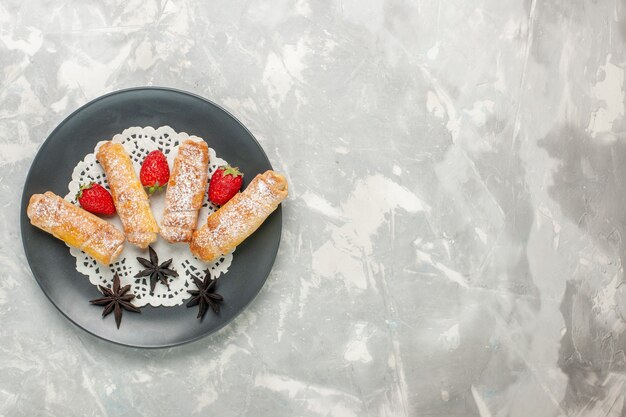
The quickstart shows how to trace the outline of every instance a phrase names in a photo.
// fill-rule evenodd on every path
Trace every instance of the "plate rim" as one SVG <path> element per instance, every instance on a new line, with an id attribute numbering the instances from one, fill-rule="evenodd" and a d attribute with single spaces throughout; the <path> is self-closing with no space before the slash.
<path id="1" fill-rule="evenodd" d="M 263 279 L 259 290 L 251 299 L 247 301 L 237 313 L 217 326 L 202 334 L 172 343 L 166 343 L 155 345 L 142 345 L 126 343 L 109 339 L 92 331 L 76 322 L 64 312 L 43 288 L 39 275 L 34 272 L 31 260 L 28 254 L 24 237 L 24 232 L 27 227 L 33 227 L 24 215 L 29 199 L 26 195 L 26 185 L 29 181 L 36 161 L 50 144 L 50 138 L 79 112 L 91 105 L 111 96 L 145 90 L 163 91 L 185 95 L 205 102 L 215 107 L 223 112 L 238 124 L 250 137 L 271 169 L 273 167 L 263 148 L 253 134 L 241 121 L 225 108 L 209 99 L 188 91 L 176 88 L 160 86 L 136 86 L 112 91 L 97 97 L 80 106 L 64 118 L 47 136 L 37 151 L 32 161 L 22 187 L 20 210 L 20 235 L 24 252 L 31 274 L 35 279 L 39 288 L 50 302 L 70 323 L 96 338 L 116 345 L 138 349 L 161 349 L 182 346 L 202 339 L 217 332 L 229 324 L 249 307 L 252 302 L 257 298 L 265 284 L 273 268 L 282 239 L 283 224 L 282 219 L 282 204 L 273 212 L 278 216 L 279 228 L 276 249 L 272 255 L 271 265 L 270 269 Z M 150 308 L 162 308 L 150 306 Z"/>

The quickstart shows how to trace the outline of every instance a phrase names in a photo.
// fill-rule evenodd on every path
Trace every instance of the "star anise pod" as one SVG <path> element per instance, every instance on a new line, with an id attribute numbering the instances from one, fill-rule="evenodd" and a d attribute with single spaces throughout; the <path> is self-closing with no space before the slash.
<path id="1" fill-rule="evenodd" d="M 150 276 L 150 281 L 151 293 L 153 293 L 157 282 L 157 280 L 162 282 L 169 290 L 169 284 L 167 278 L 169 276 L 178 277 L 178 273 L 168 267 L 172 264 L 172 259 L 170 259 L 160 264 L 159 265 L 158 257 L 155 251 L 149 245 L 150 260 L 140 257 L 136 258 L 146 269 L 133 276 L 136 278 Z"/>
<path id="2" fill-rule="evenodd" d="M 120 279 L 117 273 L 114 275 L 113 288 L 111 289 L 102 286 L 98 286 L 104 297 L 98 298 L 90 301 L 92 304 L 105 307 L 102 314 L 102 318 L 114 311 L 114 314 L 117 327 L 119 329 L 121 323 L 122 313 L 122 309 L 134 312 L 141 313 L 140 309 L 131 304 L 131 300 L 135 298 L 135 294 L 127 294 L 131 286 L 127 285 L 120 288 Z"/>
<path id="3" fill-rule="evenodd" d="M 209 307 L 216 313 L 219 313 L 220 306 L 219 303 L 223 302 L 224 298 L 219 294 L 215 292 L 217 280 L 211 280 L 210 272 L 207 268 L 204 280 L 201 280 L 194 276 L 192 277 L 198 289 L 199 290 L 188 290 L 187 292 L 193 296 L 186 306 L 189 307 L 188 308 L 199 304 L 199 311 L 197 317 L 198 319 L 202 320 Z"/>

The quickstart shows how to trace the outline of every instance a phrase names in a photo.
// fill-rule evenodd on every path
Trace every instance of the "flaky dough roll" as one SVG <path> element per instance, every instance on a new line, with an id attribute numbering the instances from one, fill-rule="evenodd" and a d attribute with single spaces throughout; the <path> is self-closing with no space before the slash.
<path id="1" fill-rule="evenodd" d="M 84 251 L 102 264 L 107 265 L 113 262 L 123 249 L 124 234 L 110 223 L 48 191 L 43 194 L 35 194 L 31 196 L 27 210 L 28 217 L 33 225 L 53 235 L 67 244 Z"/>
<path id="2" fill-rule="evenodd" d="M 187 140 L 180 145 L 173 166 L 166 193 L 166 205 L 161 223 L 160 235 L 170 243 L 181 242 L 189 242 L 197 225 L 198 213 L 202 205 L 207 188 L 209 155 L 208 146 L 204 141 Z"/>
<path id="3" fill-rule="evenodd" d="M 141 248 L 145 248 L 157 239 L 158 225 L 151 211 L 147 194 L 143 188 L 133 167 L 131 159 L 121 144 L 107 141 L 97 151 L 96 157 L 105 171 L 115 206 L 118 214 L 122 222 L 127 240 Z"/>
<path id="4" fill-rule="evenodd" d="M 209 216 L 206 224 L 193 233 L 190 245 L 191 252 L 198 258 L 208 262 L 212 261 L 229 252 L 251 235 L 257 229 L 288 195 L 288 187 L 286 179 L 281 175 L 270 170 L 256 176 L 244 191 L 236 195 L 217 211 Z"/>

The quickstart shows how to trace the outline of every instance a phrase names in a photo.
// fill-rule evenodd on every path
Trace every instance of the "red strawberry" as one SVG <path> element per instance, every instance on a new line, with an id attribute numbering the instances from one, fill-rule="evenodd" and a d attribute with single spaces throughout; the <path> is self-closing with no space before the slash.
<path id="1" fill-rule="evenodd" d="M 148 187 L 149 194 L 151 194 L 162 189 L 164 185 L 168 183 L 170 175 L 170 172 L 166 157 L 160 150 L 155 150 L 148 154 L 145 159 L 140 170 L 140 181 L 144 187 Z"/>
<path id="2" fill-rule="evenodd" d="M 91 183 L 86 185 L 82 185 L 76 197 L 77 200 L 84 209 L 94 214 L 111 215 L 115 213 L 116 211 L 112 197 L 110 193 L 105 188 L 98 184 L 94 183 Z"/>
<path id="3" fill-rule="evenodd" d="M 209 199 L 215 204 L 222 205 L 229 201 L 241 188 L 243 180 L 243 174 L 239 171 L 237 167 L 232 167 L 228 165 L 219 167 L 212 175 L 209 186 Z"/>

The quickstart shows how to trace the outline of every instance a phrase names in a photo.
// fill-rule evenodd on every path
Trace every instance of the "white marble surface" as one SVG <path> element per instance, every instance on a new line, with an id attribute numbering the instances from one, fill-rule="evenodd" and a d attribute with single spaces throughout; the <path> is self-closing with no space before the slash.
<path id="1" fill-rule="evenodd" d="M 626 285 L 622 286 L 626 228 L 626 122 L 624 118 L 626 7 L 621 0 L 280 1 L 118 0 L 92 1 L 1 0 L 0 5 L 0 266 L 0 416 L 169 416 L 176 415 L 263 416 L 625 416 L 626 366 Z M 246 312 L 216 335 L 177 349 L 150 351 L 128 349 L 98 340 L 73 326 L 49 303 L 33 279 L 22 250 L 18 225 L 20 191 L 34 154 L 51 130 L 77 107 L 106 92 L 142 84 L 183 88 L 219 102 L 244 122 L 261 142 L 276 169 L 287 174 L 293 191 L 284 206 L 284 232 L 279 256 L 266 286 Z"/>

